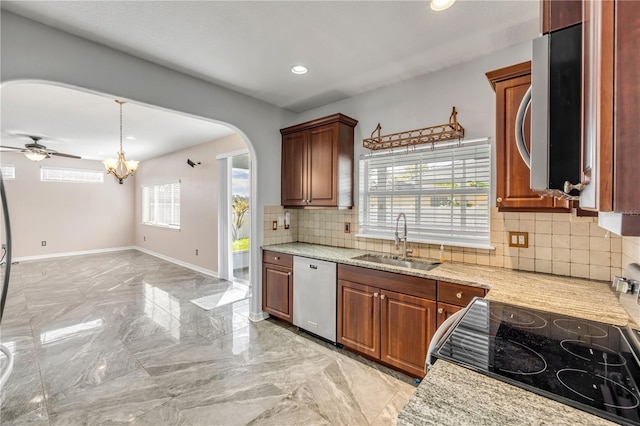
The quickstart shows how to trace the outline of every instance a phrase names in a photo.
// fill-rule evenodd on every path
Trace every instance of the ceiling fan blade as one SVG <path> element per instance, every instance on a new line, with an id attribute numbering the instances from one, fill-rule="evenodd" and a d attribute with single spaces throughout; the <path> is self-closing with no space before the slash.
<path id="1" fill-rule="evenodd" d="M 20 147 L 3 146 L 0 146 L 0 150 L 3 149 L 19 150 L 23 150 L 25 149 L 24 147 L 18 148 Z"/>
<path id="2" fill-rule="evenodd" d="M 63 157 L 77 159 L 81 159 L 81 157 L 79 156 L 68 154 L 56 152 L 49 151 L 48 154 Z"/>

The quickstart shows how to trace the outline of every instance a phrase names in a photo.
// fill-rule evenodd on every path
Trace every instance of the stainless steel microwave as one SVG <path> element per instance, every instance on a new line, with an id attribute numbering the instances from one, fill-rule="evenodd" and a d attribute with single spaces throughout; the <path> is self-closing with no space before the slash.
<path id="1" fill-rule="evenodd" d="M 575 198 L 579 193 L 575 190 L 565 192 L 565 182 L 576 183 L 580 182 L 581 120 L 582 59 L 582 24 L 574 26 L 547 34 L 534 40 L 532 50 L 532 84 L 520 106 L 515 129 L 519 152 L 531 170 L 530 175 L 531 189 L 539 194 L 561 198 Z M 531 108 L 531 127 L 530 150 L 526 147 L 524 131 L 524 117 Z"/>

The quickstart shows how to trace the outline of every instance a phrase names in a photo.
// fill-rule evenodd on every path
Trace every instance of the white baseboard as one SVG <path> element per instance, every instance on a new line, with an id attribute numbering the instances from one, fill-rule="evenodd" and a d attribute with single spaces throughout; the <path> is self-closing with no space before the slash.
<path id="1" fill-rule="evenodd" d="M 207 275 L 219 278 L 218 272 L 201 267 L 196 265 L 173 258 L 138 246 L 134 246 L 133 248 L 137 250 L 150 255 L 161 259 L 195 271 Z"/>
<path id="2" fill-rule="evenodd" d="M 12 258 L 12 262 L 20 262 L 53 258 L 84 255 L 120 251 L 130 250 L 134 250 L 137 248 L 133 246 L 125 246 L 123 247 L 118 247 L 99 249 L 69 252 L 57 253 L 53 253 L 41 255 L 29 256 L 18 257 Z"/>

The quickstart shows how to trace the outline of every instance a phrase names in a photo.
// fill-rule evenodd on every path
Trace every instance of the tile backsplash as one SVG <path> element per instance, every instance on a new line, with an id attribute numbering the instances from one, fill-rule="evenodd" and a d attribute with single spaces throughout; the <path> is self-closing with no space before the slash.
<path id="1" fill-rule="evenodd" d="M 494 207 L 491 212 L 491 244 L 496 250 L 473 249 L 445 246 L 444 253 L 445 260 L 578 277 L 609 281 L 615 275 L 621 275 L 623 266 L 631 262 L 640 262 L 640 238 L 621 237 L 608 233 L 597 225 L 597 218 L 573 216 L 569 214 L 549 213 L 500 213 Z M 343 247 L 397 254 L 394 241 L 356 237 L 358 230 L 358 210 L 305 210 L 285 209 L 280 206 L 266 206 L 264 212 L 264 245 L 298 241 L 339 247 Z M 438 259 L 440 255 L 439 245 L 410 243 L 414 257 Z M 529 248 L 508 247 L 508 231 L 529 232 Z M 274 232 L 271 224 L 288 211 L 291 217 L 291 228 L 287 230 L 280 227 Z M 350 233 L 345 233 L 345 222 L 350 223 Z"/>

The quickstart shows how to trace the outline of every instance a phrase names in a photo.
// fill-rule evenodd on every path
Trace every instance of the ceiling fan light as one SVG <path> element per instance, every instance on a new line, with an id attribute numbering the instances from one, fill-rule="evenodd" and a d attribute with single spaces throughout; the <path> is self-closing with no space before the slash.
<path id="1" fill-rule="evenodd" d="M 37 152 L 28 151 L 24 153 L 27 158 L 32 161 L 37 162 L 42 160 L 49 157 L 47 156 L 49 155 Z"/>
<path id="2" fill-rule="evenodd" d="M 455 2 L 455 0 L 431 0 L 430 7 L 432 10 L 437 11 L 442 11 L 447 9 L 452 6 Z"/>

